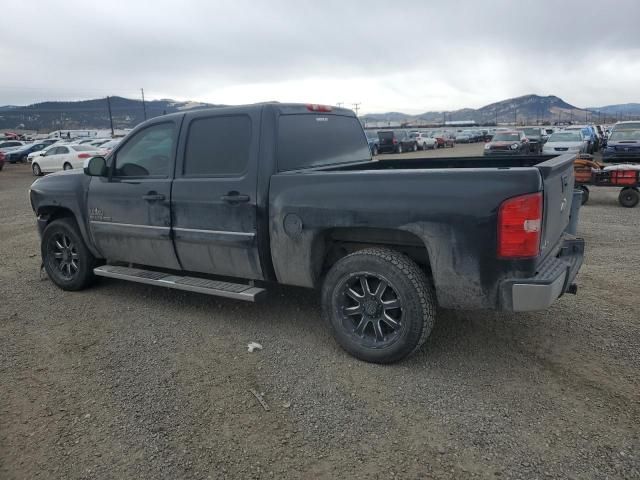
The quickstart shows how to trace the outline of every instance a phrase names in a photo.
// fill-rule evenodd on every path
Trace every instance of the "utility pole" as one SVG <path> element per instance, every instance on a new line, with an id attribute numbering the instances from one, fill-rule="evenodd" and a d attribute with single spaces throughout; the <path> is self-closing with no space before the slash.
<path id="1" fill-rule="evenodd" d="M 144 94 L 144 90 L 145 89 L 141 88 L 142 102 L 143 108 L 144 120 L 148 119 L 147 118 L 146 106 L 145 101 Z"/>
<path id="2" fill-rule="evenodd" d="M 498 123 L 498 112 L 496 107 L 495 114 L 495 124 L 497 127 Z"/>
<path id="3" fill-rule="evenodd" d="M 356 117 L 358 117 L 358 113 L 360 108 L 361 103 L 354 103 L 353 105 L 356 115 Z"/>
<path id="4" fill-rule="evenodd" d="M 336 106 L 339 108 L 343 108 L 342 107 L 344 104 L 344 102 L 337 102 Z"/>
<path id="5" fill-rule="evenodd" d="M 446 111 L 443 111 L 443 127 L 446 123 Z"/>
<path id="6" fill-rule="evenodd" d="M 517 107 L 514 112 L 514 126 L 517 126 Z"/>
<path id="7" fill-rule="evenodd" d="M 110 101 L 110 97 L 108 95 L 107 98 L 107 103 L 109 116 L 111 133 L 111 134 L 113 138 L 114 132 L 113 121 L 112 117 L 112 113 Z"/>

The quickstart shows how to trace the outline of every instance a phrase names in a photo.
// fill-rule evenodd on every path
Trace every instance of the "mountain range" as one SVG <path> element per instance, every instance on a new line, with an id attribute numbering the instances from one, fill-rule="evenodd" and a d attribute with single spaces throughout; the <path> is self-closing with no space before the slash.
<path id="1" fill-rule="evenodd" d="M 393 112 L 363 115 L 361 119 L 368 123 L 378 124 L 391 123 L 441 123 L 445 121 L 474 121 L 479 124 L 514 123 L 522 124 L 566 122 L 585 122 L 589 121 L 605 123 L 605 116 L 607 121 L 613 121 L 621 117 L 640 116 L 640 104 L 632 104 L 610 105 L 602 107 L 581 108 L 570 104 L 556 96 L 542 96 L 530 94 L 493 103 L 477 109 L 466 108 L 452 111 L 431 111 L 416 115 Z"/>
<path id="2" fill-rule="evenodd" d="M 452 111 L 431 111 L 416 115 L 394 112 L 366 114 L 360 117 L 364 122 L 381 125 L 390 124 L 431 123 L 436 124 L 445 121 L 463 121 L 472 120 L 479 124 L 511 123 L 580 122 L 591 121 L 605 123 L 621 118 L 640 117 L 640 103 L 633 103 L 584 108 L 576 107 L 555 96 L 542 96 L 531 94 L 490 104 L 477 109 L 466 108 Z M 50 131 L 61 129 L 106 128 L 110 127 L 108 103 L 106 98 L 78 101 L 57 101 L 38 103 L 27 106 L 8 106 L 0 107 L 0 129 L 16 129 Z M 114 128 L 130 128 L 148 118 L 170 113 L 194 109 L 223 107 L 215 104 L 176 101 L 168 99 L 147 101 L 144 105 L 140 100 L 129 99 L 121 97 L 109 97 Z"/>

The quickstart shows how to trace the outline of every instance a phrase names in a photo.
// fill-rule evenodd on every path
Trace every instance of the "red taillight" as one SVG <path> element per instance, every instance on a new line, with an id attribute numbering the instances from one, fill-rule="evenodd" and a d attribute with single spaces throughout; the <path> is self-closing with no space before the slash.
<path id="1" fill-rule="evenodd" d="M 398 142 L 399 141 L 395 138 L 393 138 L 392 142 L 393 144 L 397 144 Z"/>
<path id="2" fill-rule="evenodd" d="M 90 158 L 93 156 L 87 153 L 80 153 L 82 154 L 78 154 L 78 159 L 85 159 Z"/>
<path id="3" fill-rule="evenodd" d="M 314 104 L 307 104 L 306 106 L 309 111 L 318 112 L 331 112 L 332 110 L 331 106 L 326 105 Z"/>
<path id="4" fill-rule="evenodd" d="M 542 192 L 524 195 L 506 200 L 501 204 L 498 215 L 498 256 L 502 258 L 520 258 L 535 257 L 539 254 L 542 221 L 543 197 Z"/>

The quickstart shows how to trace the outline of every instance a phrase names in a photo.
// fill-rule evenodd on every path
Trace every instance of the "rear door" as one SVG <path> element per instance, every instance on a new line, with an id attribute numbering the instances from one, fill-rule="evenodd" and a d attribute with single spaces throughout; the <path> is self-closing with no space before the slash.
<path id="1" fill-rule="evenodd" d="M 175 253 L 171 236 L 170 198 L 177 137 L 182 117 L 178 116 L 155 121 L 127 137 L 109 159 L 110 177 L 91 177 L 88 196 L 89 224 L 94 243 L 106 260 L 126 262 L 142 265 L 176 269 L 180 268 Z"/>
<path id="2" fill-rule="evenodd" d="M 201 112 L 187 116 L 182 130 L 179 155 L 171 199 L 174 227 L 175 249 L 184 270 L 190 271 L 252 279 L 263 279 L 263 274 L 259 259 L 256 236 L 257 232 L 257 176 L 260 118 L 261 109 L 245 109 L 241 111 Z"/>

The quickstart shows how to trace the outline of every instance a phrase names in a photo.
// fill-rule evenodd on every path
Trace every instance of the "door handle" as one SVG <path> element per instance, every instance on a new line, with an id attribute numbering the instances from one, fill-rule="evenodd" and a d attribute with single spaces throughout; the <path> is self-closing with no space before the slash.
<path id="1" fill-rule="evenodd" d="M 150 202 L 153 201 L 161 201 L 165 199 L 165 195 L 163 194 L 158 194 L 154 192 L 150 192 L 147 194 L 142 196 L 143 199 Z"/>
<path id="2" fill-rule="evenodd" d="M 229 193 L 220 197 L 222 201 L 232 204 L 243 203 L 249 202 L 250 198 L 250 195 L 240 194 L 237 192 L 229 192 Z"/>

